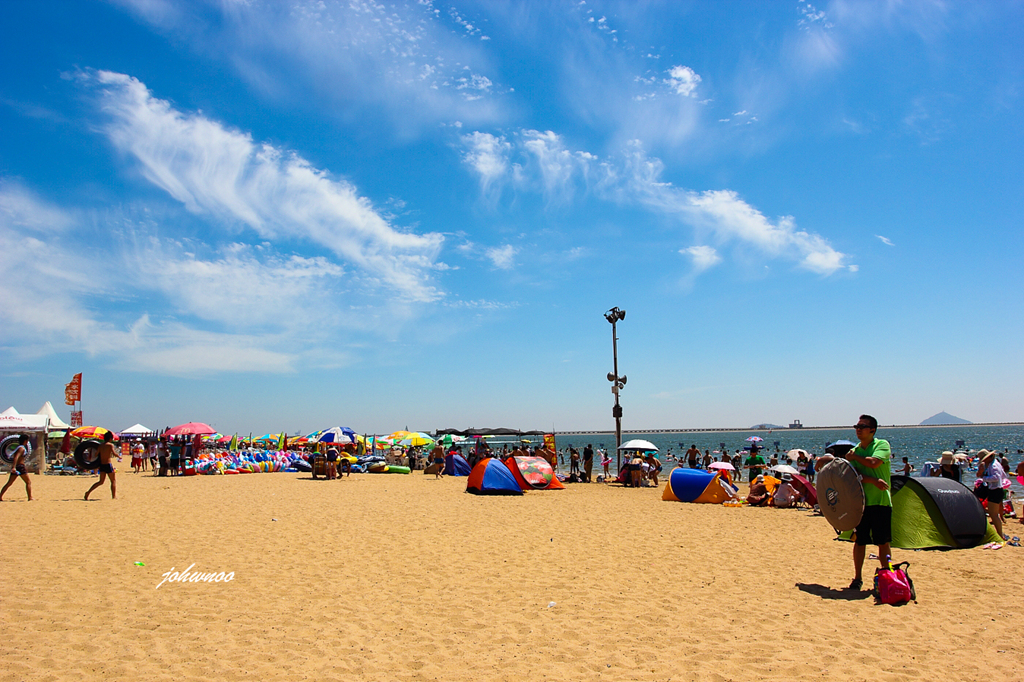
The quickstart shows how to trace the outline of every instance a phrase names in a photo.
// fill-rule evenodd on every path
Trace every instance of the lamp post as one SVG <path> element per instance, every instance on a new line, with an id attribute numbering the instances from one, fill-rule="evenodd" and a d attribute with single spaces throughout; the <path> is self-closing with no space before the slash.
<path id="1" fill-rule="evenodd" d="M 612 383 L 612 392 L 615 397 L 615 403 L 612 411 L 612 415 L 616 423 L 616 452 L 617 468 L 621 471 L 621 455 L 618 448 L 621 444 L 621 425 L 622 409 L 619 403 L 619 392 L 627 384 L 627 376 L 618 376 L 617 357 L 617 346 L 616 325 L 617 321 L 624 320 L 626 312 L 614 307 L 604 314 L 605 318 L 612 326 L 613 352 L 613 372 L 607 375 L 608 380 Z"/>

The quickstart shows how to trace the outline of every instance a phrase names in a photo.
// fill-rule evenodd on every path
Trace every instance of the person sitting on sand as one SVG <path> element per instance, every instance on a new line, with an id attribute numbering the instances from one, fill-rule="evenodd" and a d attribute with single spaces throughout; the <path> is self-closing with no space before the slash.
<path id="1" fill-rule="evenodd" d="M 28 475 L 25 460 L 27 453 L 27 444 L 30 437 L 26 434 L 21 434 L 18 439 L 18 444 L 12 456 L 11 467 L 8 481 L 0 491 L 0 501 L 2 501 L 3 496 L 16 479 L 20 477 L 23 481 L 25 485 L 28 501 L 33 501 L 31 482 Z"/>
<path id="2" fill-rule="evenodd" d="M 111 498 L 116 500 L 116 481 L 112 458 L 116 456 L 120 462 L 120 459 L 113 445 L 113 433 L 107 430 L 103 436 L 104 441 L 99 450 L 99 456 L 100 460 L 99 469 L 100 478 L 97 482 L 93 484 L 85 494 L 84 500 L 88 501 L 91 493 L 97 488 L 103 485 L 108 477 L 110 481 Z"/>
<path id="3" fill-rule="evenodd" d="M 764 476 L 759 474 L 751 485 L 747 499 L 748 506 L 765 506 L 768 502 L 770 497 L 768 489 L 764 481 Z"/>
<path id="4" fill-rule="evenodd" d="M 782 474 L 782 481 L 777 487 L 771 499 L 771 505 L 780 508 L 788 508 L 798 506 L 803 500 L 802 496 L 792 483 L 792 475 L 788 472 Z"/>

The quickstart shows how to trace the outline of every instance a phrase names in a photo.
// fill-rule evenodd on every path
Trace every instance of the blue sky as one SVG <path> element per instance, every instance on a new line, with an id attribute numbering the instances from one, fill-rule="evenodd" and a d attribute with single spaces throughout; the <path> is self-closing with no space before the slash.
<path id="1" fill-rule="evenodd" d="M 50 399 L 66 419 L 62 386 L 82 371 L 84 421 L 120 429 L 139 421 L 155 429 L 189 420 L 208 421 L 223 432 L 306 431 L 341 424 L 366 432 L 496 425 L 535 429 L 611 429 L 611 330 L 602 313 L 615 305 L 628 311 L 617 330 L 625 429 L 745 426 L 760 422 L 844 425 L 866 410 L 885 423 L 916 423 L 941 410 L 978 422 L 1023 420 L 1024 94 L 1024 4 L 921 2 L 501 2 L 121 2 L 1 3 L 0 12 L 0 400 L 29 412 Z"/>

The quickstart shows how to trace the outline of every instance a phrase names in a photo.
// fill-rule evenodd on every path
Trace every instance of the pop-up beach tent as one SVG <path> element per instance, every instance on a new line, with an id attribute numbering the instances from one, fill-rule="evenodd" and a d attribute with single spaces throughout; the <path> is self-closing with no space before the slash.
<path id="1" fill-rule="evenodd" d="M 463 455 L 456 453 L 450 453 L 445 456 L 444 475 L 451 476 L 469 476 L 473 470 Z"/>
<path id="2" fill-rule="evenodd" d="M 970 489 L 958 482 L 940 477 L 921 477 L 891 476 L 892 510 L 892 547 L 906 549 L 939 548 L 971 548 L 981 544 L 1000 541 L 982 506 Z M 851 539 L 852 530 L 840 534 L 841 539 Z"/>
<path id="3" fill-rule="evenodd" d="M 523 495 L 523 490 L 507 466 L 497 458 L 486 458 L 477 463 L 470 474 L 467 481 L 467 492 L 480 495 Z"/>
<path id="4" fill-rule="evenodd" d="M 532 456 L 516 456 L 506 458 L 505 463 L 523 490 L 535 489 L 543 489 L 552 490 L 565 489 L 564 485 L 557 478 L 549 462 L 542 457 Z"/>
<path id="5" fill-rule="evenodd" d="M 720 480 L 719 472 L 713 472 L 697 469 L 676 468 L 671 473 L 664 489 L 662 500 L 669 501 L 720 504 L 731 498 L 724 486 L 728 484 Z"/>

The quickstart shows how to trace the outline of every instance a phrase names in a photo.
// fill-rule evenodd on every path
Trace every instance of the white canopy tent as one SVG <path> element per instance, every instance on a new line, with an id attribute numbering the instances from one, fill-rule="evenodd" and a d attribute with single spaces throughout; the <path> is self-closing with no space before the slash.
<path id="1" fill-rule="evenodd" d="M 36 414 L 41 415 L 46 415 L 49 419 L 49 431 L 65 431 L 71 428 L 68 424 L 62 421 L 54 409 L 50 401 L 46 401 Z"/>
<path id="2" fill-rule="evenodd" d="M 152 429 L 138 423 L 123 430 L 118 433 L 119 436 L 148 435 L 155 433 Z"/>

